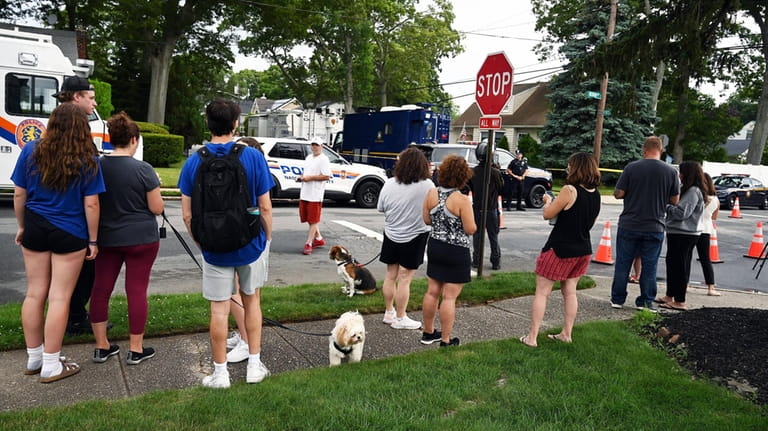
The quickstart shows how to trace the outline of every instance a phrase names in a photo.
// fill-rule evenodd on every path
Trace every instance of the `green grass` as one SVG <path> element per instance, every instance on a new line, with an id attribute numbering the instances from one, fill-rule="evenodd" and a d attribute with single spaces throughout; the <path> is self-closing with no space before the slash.
<path id="1" fill-rule="evenodd" d="M 160 175 L 161 179 L 161 187 L 166 188 L 176 188 L 178 185 L 180 171 L 186 159 L 184 159 L 179 162 L 172 164 L 168 168 L 162 167 L 158 167 L 154 168 L 156 172 Z"/>
<path id="2" fill-rule="evenodd" d="M 339 293 L 339 283 L 311 284 L 283 287 L 263 287 L 262 292 L 262 309 L 265 317 L 285 323 L 321 319 L 334 318 L 349 308 L 349 299 Z M 207 331 L 209 320 L 209 303 L 199 294 L 175 294 L 171 295 L 150 295 L 149 300 L 149 314 L 145 333 L 147 337 Z M 460 303 L 471 305 L 481 304 L 500 299 L 530 295 L 535 291 L 535 277 L 534 273 L 520 272 L 503 273 L 497 272 L 488 277 L 466 284 L 459 299 Z M 25 346 L 20 320 L 20 303 L 0 305 L 0 350 L 20 349 Z M 128 338 L 127 304 L 125 296 L 115 295 L 110 302 L 110 321 L 115 325 L 110 331 L 110 339 L 119 340 Z M 355 297 L 355 307 L 362 313 L 383 313 L 383 302 L 380 294 Z M 417 279 L 412 282 L 410 299 L 408 310 L 420 309 L 422 299 L 427 287 L 426 279 Z M 65 338 L 66 343 L 79 343 L 92 341 L 92 335 Z M 588 277 L 582 277 L 579 283 L 579 289 L 594 287 L 594 280 Z"/>
<path id="3" fill-rule="evenodd" d="M 3 430 L 181 430 L 222 429 L 278 430 L 662 430 L 764 430 L 768 425 L 765 409 L 741 399 L 725 389 L 691 377 L 672 360 L 651 347 L 624 322 L 593 322 L 577 326 L 578 342 L 570 345 L 543 340 L 538 349 L 527 348 L 514 339 L 472 343 L 451 349 L 429 349 L 419 353 L 328 368 L 309 369 L 275 375 L 254 386 L 237 381 L 229 390 L 212 390 L 199 387 L 154 393 L 115 401 L 92 401 L 59 408 L 42 408 L 0 414 Z"/>

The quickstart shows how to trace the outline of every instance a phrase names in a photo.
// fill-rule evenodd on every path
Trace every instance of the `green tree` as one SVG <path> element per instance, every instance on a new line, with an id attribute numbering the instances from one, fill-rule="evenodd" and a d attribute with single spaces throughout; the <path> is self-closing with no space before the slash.
<path id="1" fill-rule="evenodd" d="M 241 99 L 248 100 L 252 100 L 263 96 L 269 99 L 282 99 L 294 96 L 290 89 L 287 85 L 284 77 L 277 66 L 272 65 L 264 71 L 259 71 L 248 69 L 237 72 L 230 76 L 226 85 L 228 91 L 239 95 Z M 239 92 L 235 92 L 236 86 Z"/>
<path id="2" fill-rule="evenodd" d="M 519 138 L 518 143 L 518 150 L 522 152 L 527 159 L 530 165 L 541 166 L 541 161 L 539 155 L 539 144 L 536 139 L 531 136 L 527 134 Z"/>
<path id="3" fill-rule="evenodd" d="M 768 156 L 765 151 L 766 145 L 768 138 L 768 6 L 764 0 L 743 0 L 742 5 L 758 25 L 760 31 L 759 36 L 759 43 L 755 44 L 758 48 L 761 55 L 762 71 L 762 85 L 759 98 L 757 114 L 755 119 L 756 123 L 747 154 L 747 163 L 754 164 L 758 164 L 765 161 Z"/>
<path id="4" fill-rule="evenodd" d="M 545 126 L 540 136 L 541 140 L 539 156 L 540 161 L 547 166 L 564 167 L 568 156 L 577 151 L 591 152 L 594 146 L 597 100 L 587 97 L 587 91 L 599 91 L 601 73 L 597 72 L 590 76 L 570 68 L 551 80 L 549 86 L 551 91 L 549 98 L 551 109 Z M 600 165 L 617 168 L 640 156 L 640 144 L 645 136 L 651 133 L 654 120 L 651 104 L 651 85 L 646 82 L 634 84 L 613 79 L 609 81 L 606 106 L 612 113 L 605 117 Z M 559 36 L 564 42 L 559 52 L 572 64 L 579 61 L 604 41 L 610 8 L 602 0 L 588 0 L 578 9 L 566 9 L 574 14 L 557 31 L 573 32 L 569 37 Z M 630 25 L 634 16 L 628 6 L 620 6 L 615 30 L 620 33 Z"/>

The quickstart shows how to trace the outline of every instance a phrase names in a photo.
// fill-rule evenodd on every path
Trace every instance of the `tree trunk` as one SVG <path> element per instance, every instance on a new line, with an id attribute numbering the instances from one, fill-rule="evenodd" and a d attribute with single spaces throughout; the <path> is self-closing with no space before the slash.
<path id="1" fill-rule="evenodd" d="M 388 81 L 384 80 L 380 83 L 381 108 L 382 107 L 387 106 L 388 99 L 387 96 Z"/>
<path id="2" fill-rule="evenodd" d="M 653 89 L 651 97 L 651 105 L 652 115 L 656 116 L 658 101 L 663 82 L 665 71 L 665 64 L 663 60 L 659 62 L 656 71 L 656 82 Z M 652 12 L 649 0 L 645 0 L 645 11 L 646 15 L 650 16 Z"/>
<path id="3" fill-rule="evenodd" d="M 763 153 L 768 137 L 768 24 L 764 19 L 760 19 L 758 9 L 754 9 L 751 13 L 758 23 L 761 31 L 762 48 L 762 52 L 765 62 L 765 66 L 763 78 L 763 84 L 760 99 L 758 103 L 758 110 L 754 128 L 747 155 L 747 163 L 757 165 L 761 163 Z"/>
<path id="4" fill-rule="evenodd" d="M 689 85 L 690 75 L 689 60 L 682 57 L 679 67 L 679 80 L 677 84 L 678 109 L 677 116 L 677 121 L 673 147 L 672 151 L 673 163 L 679 164 L 683 161 L 684 151 L 683 143 L 685 136 L 685 131 L 687 120 Z"/>
<path id="5" fill-rule="evenodd" d="M 345 101 L 345 113 L 354 113 L 353 104 L 353 93 L 354 89 L 353 78 L 353 69 L 351 41 L 351 37 L 347 34 L 345 37 L 345 42 L 347 58 L 346 65 L 346 78 Z"/>
<path id="6" fill-rule="evenodd" d="M 147 121 L 159 124 L 164 124 L 166 102 L 167 98 L 168 80 L 176 38 L 171 39 L 165 39 L 161 45 L 154 51 L 150 58 L 151 68 L 151 80 L 148 105 Z"/>

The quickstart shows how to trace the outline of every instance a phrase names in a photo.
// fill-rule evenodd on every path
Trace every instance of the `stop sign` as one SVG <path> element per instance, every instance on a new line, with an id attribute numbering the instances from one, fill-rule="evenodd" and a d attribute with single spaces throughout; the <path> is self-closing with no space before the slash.
<path id="1" fill-rule="evenodd" d="M 488 55 L 479 70 L 477 75 L 476 86 L 476 101 L 483 115 L 498 115 L 512 96 L 513 80 L 513 67 L 503 51 L 498 53 Z"/>

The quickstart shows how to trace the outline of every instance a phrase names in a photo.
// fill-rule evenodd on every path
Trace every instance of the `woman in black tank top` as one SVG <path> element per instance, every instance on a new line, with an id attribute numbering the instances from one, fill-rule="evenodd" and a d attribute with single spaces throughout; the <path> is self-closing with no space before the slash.
<path id="1" fill-rule="evenodd" d="M 531 326 L 528 334 L 520 337 L 520 341 L 530 347 L 536 347 L 538 334 L 543 318 L 548 298 L 556 281 L 560 281 L 561 290 L 564 300 L 564 321 L 562 330 L 557 334 L 548 334 L 549 339 L 568 343 L 572 342 L 572 330 L 576 317 L 578 306 L 576 294 L 576 286 L 580 277 L 586 273 L 592 254 L 590 231 L 600 210 L 600 195 L 597 189 L 600 178 L 597 162 L 591 154 L 581 152 L 571 155 L 568 160 L 566 184 L 554 201 L 549 195 L 544 196 L 543 218 L 548 220 L 557 219 L 536 263 L 536 291 L 531 312 Z"/>

